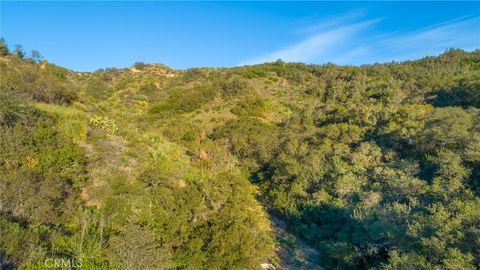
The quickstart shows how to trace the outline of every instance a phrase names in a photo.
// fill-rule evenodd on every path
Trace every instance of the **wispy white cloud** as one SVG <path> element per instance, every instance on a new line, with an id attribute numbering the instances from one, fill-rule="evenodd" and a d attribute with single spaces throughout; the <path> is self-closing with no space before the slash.
<path id="1" fill-rule="evenodd" d="M 365 16 L 365 12 L 358 10 L 354 10 L 345 14 L 328 18 L 316 23 L 296 30 L 295 32 L 301 34 L 316 34 L 322 31 L 327 31 L 333 28 L 337 28 L 343 25 L 344 26 L 352 23 L 358 20 L 360 17 Z"/>
<path id="2" fill-rule="evenodd" d="M 321 31 L 308 37 L 301 41 L 288 47 L 282 48 L 266 55 L 247 60 L 239 64 L 241 65 L 252 64 L 274 61 L 278 59 L 281 59 L 288 62 L 308 62 L 312 60 L 328 54 L 339 45 L 347 42 L 364 29 L 378 22 L 378 19 L 348 24 L 341 24 L 338 19 L 333 20 L 340 23 L 336 25 L 332 25 L 332 22 L 326 22 L 315 26 L 315 29 L 320 29 Z M 312 29 L 308 29 L 307 31 L 312 31 Z"/>
<path id="3" fill-rule="evenodd" d="M 240 65 L 270 62 L 279 59 L 289 62 L 296 62 L 319 63 L 332 62 L 340 64 L 361 64 L 377 62 L 400 61 L 419 58 L 425 56 L 438 54 L 449 48 L 460 48 L 466 50 L 472 50 L 480 48 L 480 16 L 466 16 L 410 32 L 381 33 L 370 31 L 373 25 L 380 23 L 381 19 L 367 20 L 354 22 L 356 16 L 351 14 L 336 18 L 324 23 L 310 27 L 306 31 L 311 35 L 296 43 L 277 50 L 262 56 L 244 61 Z"/>
<path id="4" fill-rule="evenodd" d="M 378 52 L 377 56 L 372 58 L 378 58 L 378 61 L 405 60 L 440 53 L 446 49 L 453 48 L 461 48 L 467 50 L 472 50 L 480 47 L 480 17 L 474 17 L 470 18 L 463 18 L 428 27 L 414 32 L 390 37 L 374 42 L 371 47 L 371 53 Z"/>

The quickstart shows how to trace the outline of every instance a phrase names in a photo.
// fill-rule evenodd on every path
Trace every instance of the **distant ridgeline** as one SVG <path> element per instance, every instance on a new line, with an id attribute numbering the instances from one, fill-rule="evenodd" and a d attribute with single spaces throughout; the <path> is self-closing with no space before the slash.
<path id="1" fill-rule="evenodd" d="M 54 267 L 93 269 L 260 269 L 264 267 L 283 267 L 278 250 L 284 245 L 275 235 L 268 212 L 285 221 L 289 232 L 315 248 L 320 255 L 319 265 L 326 269 L 478 269 L 480 261 L 480 51 L 450 50 L 439 56 L 400 63 L 373 64 L 359 67 L 276 62 L 235 68 L 174 70 L 162 65 L 137 64 L 127 69 L 102 69 L 95 72 L 75 72 L 50 64 L 35 53 L 28 58 L 20 47 L 11 53 L 3 41 L 0 47 L 0 264 L 2 269 L 47 269 Z M 295 269 L 305 269 L 299 257 Z"/>

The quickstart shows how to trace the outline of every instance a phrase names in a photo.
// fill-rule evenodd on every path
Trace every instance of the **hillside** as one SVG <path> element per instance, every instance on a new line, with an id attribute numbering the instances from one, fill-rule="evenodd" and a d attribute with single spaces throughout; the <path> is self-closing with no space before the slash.
<path id="1" fill-rule="evenodd" d="M 334 269 L 476 269 L 480 264 L 480 97 L 480 51 L 450 50 L 439 56 L 401 63 L 372 64 L 359 67 L 276 62 L 244 67 L 174 70 L 163 65 L 138 63 L 127 69 L 112 68 L 80 73 L 10 52 L 2 45 L 0 63 L 0 263 L 4 269 L 44 269 L 56 259 L 65 259 L 86 269 L 262 269 L 261 264 L 290 269 Z"/>

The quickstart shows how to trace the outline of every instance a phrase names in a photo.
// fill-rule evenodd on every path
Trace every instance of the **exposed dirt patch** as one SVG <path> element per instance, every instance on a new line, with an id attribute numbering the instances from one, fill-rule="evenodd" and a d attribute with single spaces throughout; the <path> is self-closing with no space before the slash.
<path id="1" fill-rule="evenodd" d="M 277 269 L 287 270 L 300 270 L 304 269 L 313 270 L 324 270 L 319 264 L 319 260 L 320 254 L 316 250 L 303 240 L 287 231 L 287 224 L 277 215 L 270 211 L 269 216 L 272 223 L 272 230 L 276 239 L 277 244 L 276 251 L 278 258 L 280 259 L 279 264 Z"/>
<path id="2" fill-rule="evenodd" d="M 310 245 L 299 237 L 287 231 L 288 226 L 285 220 L 283 220 L 281 216 L 268 206 L 263 195 L 258 194 L 257 199 L 265 209 L 271 224 L 271 230 L 275 239 L 276 248 L 275 249 L 278 261 L 275 263 L 276 270 L 323 270 L 324 268 L 320 266 L 320 253 Z"/>

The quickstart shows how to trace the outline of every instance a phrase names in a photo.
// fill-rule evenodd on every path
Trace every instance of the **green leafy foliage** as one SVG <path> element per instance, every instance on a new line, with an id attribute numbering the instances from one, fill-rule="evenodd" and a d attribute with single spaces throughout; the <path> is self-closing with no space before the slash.
<path id="1" fill-rule="evenodd" d="M 69 83 L 67 79 L 67 70 L 45 62 L 39 64 L 29 61 L 23 61 L 19 58 L 9 55 L 1 58 L 0 62 L 0 66 L 2 73 L 2 82 L 0 85 L 0 91 L 13 93 L 17 96 L 22 98 L 41 102 L 62 104 L 65 103 L 70 103 L 77 99 L 77 88 Z"/>
<path id="2" fill-rule="evenodd" d="M 109 134 L 114 135 L 118 132 L 118 128 L 113 120 L 105 116 L 96 116 L 90 119 L 90 124 L 95 127 L 97 127 L 105 131 Z"/>
<path id="3" fill-rule="evenodd" d="M 0 263 L 10 268 L 43 269 L 47 259 L 75 259 L 89 269 L 258 269 L 263 261 L 277 265 L 283 243 L 276 241 L 265 208 L 285 221 L 289 231 L 320 252 L 319 264 L 326 269 L 476 269 L 480 263 L 480 112 L 478 97 L 479 52 L 448 51 L 441 55 L 408 62 L 346 67 L 329 64 L 320 66 L 277 62 L 227 69 L 204 68 L 175 71 L 164 66 L 136 63 L 132 69 L 106 69 L 91 73 L 75 73 L 36 59 L 21 59 L 18 51 L 11 53 L 2 39 L 0 45 L 2 76 L 0 101 Z M 299 245 L 297 241 L 290 241 L 287 246 Z"/>
<path id="4" fill-rule="evenodd" d="M 10 101 L 2 101 L 0 116 L 4 115 L 0 128 L 0 208 L 1 218 L 0 233 L 5 240 L 0 247 L 0 251 L 6 258 L 6 264 L 16 264 L 41 258 L 50 245 L 49 239 L 56 230 L 60 234 L 63 228 L 73 217 L 80 203 L 78 186 L 83 183 L 85 175 L 85 159 L 80 148 L 66 138 L 62 137 L 60 133 L 55 127 L 55 119 L 33 108 Z"/>
<path id="5" fill-rule="evenodd" d="M 214 98 L 217 93 L 215 89 L 208 86 L 196 87 L 192 89 L 181 89 L 175 90 L 169 93 L 168 99 L 158 104 L 152 106 L 149 111 L 152 114 L 158 114 L 168 116 L 170 116 L 174 114 L 178 114 L 192 112 L 199 108 L 206 103 L 210 101 Z"/>

